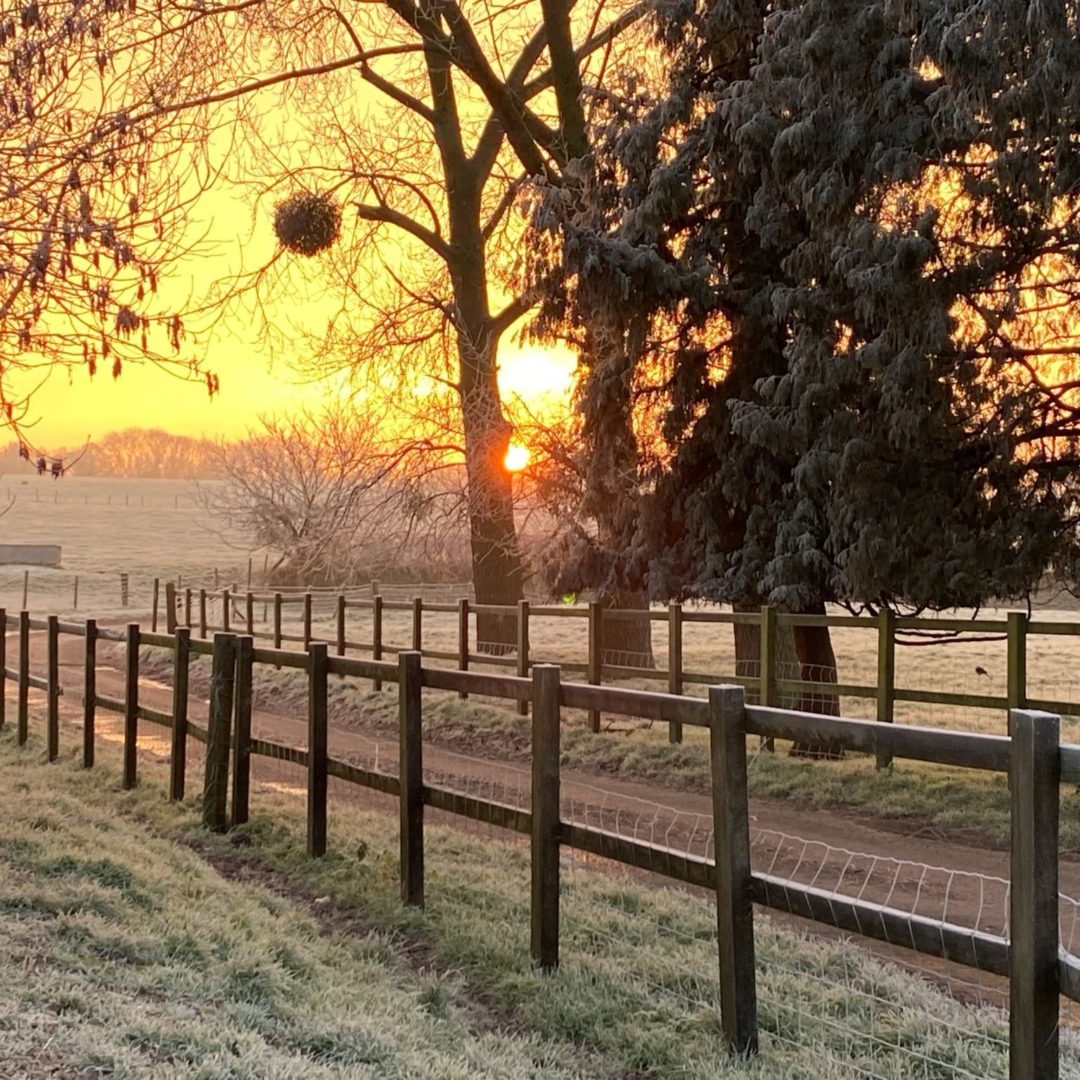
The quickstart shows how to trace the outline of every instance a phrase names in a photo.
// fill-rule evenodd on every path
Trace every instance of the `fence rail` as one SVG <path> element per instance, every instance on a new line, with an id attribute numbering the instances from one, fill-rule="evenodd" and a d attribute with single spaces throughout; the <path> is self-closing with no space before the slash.
<path id="1" fill-rule="evenodd" d="M 462 670 L 477 666 L 511 669 L 526 676 L 537 663 L 557 662 L 563 671 L 583 675 L 589 684 L 601 685 L 607 680 L 655 681 L 671 694 L 684 695 L 688 688 L 726 683 L 744 687 L 754 705 L 775 706 L 803 698 L 839 706 L 840 699 L 871 702 L 877 721 L 894 723 L 898 703 L 1000 711 L 1004 723 L 1011 708 L 1029 708 L 1080 717 L 1080 702 L 1064 695 L 1042 696 L 1028 689 L 1028 650 L 1035 637 L 1080 637 L 1080 624 L 1030 618 L 1025 612 L 1010 612 L 1002 619 L 901 618 L 886 610 L 875 616 L 785 614 L 767 606 L 755 613 L 702 610 L 674 603 L 663 610 L 612 610 L 596 602 L 577 607 L 522 603 L 515 606 L 478 604 L 465 595 L 450 603 L 417 594 L 405 600 L 406 587 L 372 584 L 352 590 L 251 591 L 180 588 L 168 582 L 162 592 L 164 622 L 170 633 L 179 625 L 191 625 L 203 639 L 215 632 L 241 632 L 279 648 L 296 644 L 306 651 L 312 641 L 326 634 L 315 626 L 319 619 L 335 625 L 329 643 L 334 655 L 367 654 L 376 659 L 419 650 L 426 659 L 448 662 Z M 928 689 L 898 684 L 896 656 L 898 646 L 955 640 L 1004 642 L 1006 649 L 1004 693 L 971 693 L 953 689 Z M 875 681 L 839 682 L 837 670 L 801 666 L 795 678 L 781 661 L 776 638 L 781 629 L 811 627 L 865 631 L 872 638 L 877 661 Z M 758 657 L 738 670 L 697 671 L 686 665 L 685 632 L 694 624 L 731 625 L 755 631 Z M 667 667 L 616 662 L 604 647 L 604 626 L 610 623 L 665 623 L 667 631 Z M 576 661 L 550 656 L 534 644 L 538 623 L 553 619 L 577 619 L 586 625 L 587 660 Z M 476 639 L 476 619 L 484 615 L 502 617 L 515 626 L 514 640 L 494 651 Z M 454 615 L 455 648 L 438 648 L 424 642 L 431 615 Z M 410 645 L 388 643 L 385 617 L 392 612 L 407 614 L 411 625 Z M 669 723 L 670 742 L 682 742 L 682 732 L 677 721 Z M 358 640 L 353 613 L 359 613 L 368 633 Z M 600 731 L 601 712 L 590 711 L 591 729 Z M 158 628 L 159 608 L 155 598 L 152 629 Z M 876 764 L 887 768 L 891 760 L 885 752 Z"/>
<path id="2" fill-rule="evenodd" d="M 132 623 L 123 634 L 108 633 L 89 620 L 84 626 L 0 611 L 3 677 L 18 683 L 17 741 L 29 739 L 29 687 L 44 687 L 47 697 L 47 758 L 58 757 L 59 636 L 72 633 L 86 641 L 83 763 L 92 765 L 95 709 L 123 716 L 123 781 L 126 788 L 137 783 L 137 741 L 140 720 L 171 729 L 170 798 L 184 797 L 187 737 L 205 743 L 202 813 L 207 827 L 220 832 L 247 819 L 253 756 L 288 760 L 307 770 L 307 852 L 312 858 L 325 854 L 328 836 L 328 777 L 398 797 L 400 806 L 402 902 L 424 903 L 424 808 L 428 806 L 531 837 L 531 950 L 535 963 L 552 968 L 559 963 L 560 849 L 567 846 L 716 892 L 721 1018 L 727 1044 L 737 1054 L 757 1049 L 753 904 L 793 914 L 833 928 L 1010 978 L 1010 1077 L 1016 1080 L 1054 1080 L 1058 1075 L 1058 997 L 1080 1000 L 1080 961 L 1061 950 L 1058 920 L 1058 824 L 1060 783 L 1080 781 L 1080 746 L 1061 745 L 1058 716 L 1013 708 L 1009 737 L 847 719 L 747 704 L 741 686 L 711 686 L 706 700 L 631 689 L 564 683 L 556 665 L 534 664 L 529 677 L 425 667 L 418 651 L 401 651 L 396 663 L 331 655 L 326 643 L 310 641 L 305 652 L 255 647 L 252 638 L 219 631 L 211 641 L 192 639 L 186 626 L 165 635 L 142 632 Z M 995 935 L 751 869 L 746 747 L 749 735 L 802 741 L 830 740 L 849 750 L 1008 774 L 1011 788 L 1011 871 L 1008 936 Z M 709 734 L 715 857 L 711 859 L 562 818 L 560 802 L 560 721 L 562 708 L 592 709 L 702 728 Z M 531 705 L 532 755 L 531 802 L 528 810 L 423 782 L 423 692 L 425 688 L 492 696 Z M 334 758 L 328 753 L 328 676 L 333 675 L 398 683 L 401 752 L 397 777 Z M 260 664 L 293 667 L 308 674 L 309 717 L 306 750 L 251 736 L 252 671 Z M 139 647 L 147 641 L 173 650 L 174 704 L 170 714 L 138 704 Z M 121 701 L 92 692 L 98 638 L 123 640 L 126 693 Z M 189 666 L 192 653 L 211 655 L 211 694 L 206 728 L 197 727 L 186 715 Z M 48 660 L 45 678 L 30 673 L 30 632 L 45 632 Z M 6 668 L 7 627 L 18 630 L 18 667 Z"/>

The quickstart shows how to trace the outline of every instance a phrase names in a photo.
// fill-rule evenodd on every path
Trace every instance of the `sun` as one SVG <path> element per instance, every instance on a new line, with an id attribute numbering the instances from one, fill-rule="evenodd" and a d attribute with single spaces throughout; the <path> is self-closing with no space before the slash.
<path id="1" fill-rule="evenodd" d="M 531 458 L 531 454 L 528 448 L 515 443 L 511 443 L 504 458 L 504 467 L 509 472 L 519 472 L 526 468 Z"/>

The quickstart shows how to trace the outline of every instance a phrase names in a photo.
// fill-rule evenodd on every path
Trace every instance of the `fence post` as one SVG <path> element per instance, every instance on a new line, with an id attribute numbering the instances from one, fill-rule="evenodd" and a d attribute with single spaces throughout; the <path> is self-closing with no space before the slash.
<path id="1" fill-rule="evenodd" d="M 245 605 L 245 611 L 246 633 L 249 637 L 254 637 L 254 596 L 249 586 L 249 588 L 246 594 Z"/>
<path id="2" fill-rule="evenodd" d="M 275 591 L 273 603 L 273 638 L 274 648 L 280 650 L 282 643 L 282 594 Z"/>
<path id="3" fill-rule="evenodd" d="M 129 575 L 125 572 L 121 572 L 120 577 L 121 607 L 125 609 L 129 606 Z"/>
<path id="4" fill-rule="evenodd" d="M 166 613 L 166 632 L 169 634 L 175 634 L 177 626 L 177 604 L 176 585 L 172 582 L 166 582 L 165 595 Z"/>
<path id="5" fill-rule="evenodd" d="M 337 656 L 346 656 L 346 599 L 344 594 L 339 594 L 337 598 L 336 618 Z"/>
<path id="6" fill-rule="evenodd" d="M 422 653 L 422 624 L 423 604 L 422 597 L 416 595 L 412 602 L 412 650 Z"/>
<path id="7" fill-rule="evenodd" d="M 17 716 L 17 743 L 21 746 L 27 742 L 28 734 L 29 658 L 29 639 L 30 633 L 29 612 L 24 609 L 20 611 L 19 624 L 19 668 Z"/>
<path id="8" fill-rule="evenodd" d="M 225 588 L 221 592 L 222 616 L 222 630 L 227 633 L 231 632 L 231 594 L 229 589 Z"/>
<path id="9" fill-rule="evenodd" d="M 522 678 L 527 678 L 529 674 L 529 653 L 530 649 L 529 636 L 529 618 L 530 612 L 529 601 L 523 599 L 518 602 L 517 625 L 517 675 Z M 517 708 L 520 715 L 524 716 L 528 715 L 528 702 L 520 699 L 517 704 Z"/>
<path id="10" fill-rule="evenodd" d="M 459 599 L 458 606 L 458 658 L 459 670 L 467 671 L 469 667 L 469 599 L 464 597 Z M 464 690 L 459 692 L 459 699 L 466 700 L 469 694 Z"/>
<path id="11" fill-rule="evenodd" d="M 372 648 L 373 658 L 376 662 L 382 659 L 383 597 L 376 592 L 377 583 L 373 582 L 372 586 L 373 590 L 372 610 L 373 614 L 372 641 Z M 377 678 L 373 680 L 373 690 L 382 691 L 382 680 Z"/>
<path id="12" fill-rule="evenodd" d="M 216 633 L 213 640 L 211 683 L 205 764 L 202 816 L 204 825 L 213 832 L 227 831 L 227 807 L 231 717 L 233 709 L 236 639 L 230 634 Z"/>
<path id="13" fill-rule="evenodd" d="M 309 592 L 305 592 L 303 599 L 302 633 L 303 641 L 303 651 L 309 651 L 312 644 L 312 594 Z"/>
<path id="14" fill-rule="evenodd" d="M 47 621 L 47 761 L 55 761 L 59 755 L 59 702 L 60 694 L 59 671 L 59 640 L 58 619 L 57 615 L 49 615 Z"/>
<path id="15" fill-rule="evenodd" d="M 311 642 L 307 647 L 309 655 L 308 767 L 307 817 L 307 853 L 309 857 L 319 857 L 325 854 L 327 842 L 328 757 L 328 652 L 326 642 Z"/>
<path id="16" fill-rule="evenodd" d="M 668 608 L 668 693 L 672 695 L 683 695 L 682 661 L 682 607 L 680 602 L 670 602 Z M 669 726 L 669 743 L 681 743 L 683 739 L 682 724 L 678 721 L 670 721 Z"/>
<path id="17" fill-rule="evenodd" d="M 94 765 L 95 749 L 96 689 L 96 660 L 97 626 L 96 619 L 86 619 L 85 628 L 83 727 L 83 768 L 90 768 Z"/>
<path id="18" fill-rule="evenodd" d="M 876 718 L 879 723 L 893 723 L 895 702 L 895 613 L 885 606 L 879 613 L 878 622 Z M 892 753 L 880 749 L 876 754 L 876 769 L 887 769 L 892 763 Z"/>
<path id="19" fill-rule="evenodd" d="M 132 789 L 137 783 L 137 736 L 138 726 L 139 652 L 140 629 L 137 623 L 127 625 L 125 661 L 124 733 L 123 738 L 123 774 L 122 785 L 124 789 Z"/>
<path id="20" fill-rule="evenodd" d="M 193 595 L 191 587 L 186 587 L 184 591 L 184 625 L 190 628 L 192 619 L 192 599 Z"/>
<path id="21" fill-rule="evenodd" d="M 422 761 L 422 655 L 417 651 L 401 652 L 398 657 L 399 683 L 400 869 L 401 877 L 401 899 L 405 905 L 424 906 L 424 823 Z"/>
<path id="22" fill-rule="evenodd" d="M 532 819 L 531 842 L 531 954 L 533 962 L 542 968 L 555 968 L 559 962 L 560 882 L 560 669 L 557 665 L 536 664 L 532 674 Z"/>
<path id="23" fill-rule="evenodd" d="M 205 588 L 199 588 L 199 610 L 200 638 L 205 640 L 207 635 L 207 611 L 206 592 Z"/>
<path id="24" fill-rule="evenodd" d="M 590 601 L 588 609 L 588 682 L 593 685 L 600 685 L 602 681 L 602 661 L 601 654 L 602 632 L 602 608 L 599 601 Z M 595 733 L 600 731 L 600 710 L 589 710 L 588 715 L 590 730 Z"/>
<path id="25" fill-rule="evenodd" d="M 7 616 L 6 609 L 0 607 L 0 731 L 5 727 L 5 707 L 7 672 L 6 666 L 7 662 Z"/>
<path id="26" fill-rule="evenodd" d="M 232 817 L 232 826 L 245 824 L 249 820 L 251 753 L 252 688 L 253 651 L 254 643 L 252 636 L 242 636 L 237 639 L 235 687 L 235 724 Z"/>
<path id="27" fill-rule="evenodd" d="M 1028 619 L 1025 612 L 1011 611 L 1007 613 L 1007 705 L 1010 710 L 1008 720 L 1011 724 L 1011 711 L 1025 707 L 1027 698 L 1027 627 Z M 1007 722 L 1007 731 L 1011 730 Z"/>
<path id="28" fill-rule="evenodd" d="M 1024 710 L 1011 711 L 1011 740 L 1010 779 L 1011 797 L 1009 990 L 1010 994 L 1010 1080 L 1056 1080 L 1059 1074 L 1058 1045 L 1059 1003 L 1058 960 L 1059 948 L 1058 891 L 1060 760 L 1060 719 L 1055 715 Z"/>
<path id="29" fill-rule="evenodd" d="M 159 598 L 160 600 L 160 581 L 158 577 L 153 578 L 152 597 L 152 615 L 151 626 L 152 632 L 156 633 L 158 628 Z"/>
<path id="30" fill-rule="evenodd" d="M 27 610 L 28 606 L 28 595 L 29 571 L 24 571 L 21 610 Z"/>
<path id="31" fill-rule="evenodd" d="M 75 575 L 73 589 L 73 610 L 77 611 L 78 609 L 79 576 Z"/>
<path id="32" fill-rule="evenodd" d="M 709 691 L 710 723 L 710 745 L 715 847 L 718 932 L 722 1027 L 730 1051 L 740 1054 L 756 1054 L 758 1042 L 754 936 L 751 882 L 748 794 L 746 764 L 746 714 L 744 689 L 731 686 L 710 686 Z"/>
<path id="33" fill-rule="evenodd" d="M 190 642 L 190 628 L 182 627 L 175 630 L 173 693 L 172 706 L 173 723 L 171 737 L 169 800 L 180 801 L 184 798 L 186 778 L 186 760 L 188 725 L 188 701 Z"/>
<path id="34" fill-rule="evenodd" d="M 760 651 L 759 669 L 760 685 L 759 696 L 761 705 L 773 707 L 778 705 L 776 681 L 777 651 L 777 613 L 775 608 L 770 605 L 762 605 L 760 609 Z M 773 737 L 762 737 L 761 748 L 769 752 L 774 752 L 775 746 Z"/>

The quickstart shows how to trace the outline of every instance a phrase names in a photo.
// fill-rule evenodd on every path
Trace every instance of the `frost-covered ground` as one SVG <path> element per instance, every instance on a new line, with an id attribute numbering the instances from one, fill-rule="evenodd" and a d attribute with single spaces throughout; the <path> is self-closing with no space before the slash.
<path id="1" fill-rule="evenodd" d="M 194 486 L 187 481 L 65 477 L 57 481 L 28 472 L 0 476 L 0 509 L 10 507 L 0 519 L 0 542 L 60 544 L 63 564 L 57 571 L 39 567 L 0 566 L 0 603 L 13 610 L 21 605 L 24 571 L 30 572 L 28 603 L 32 612 L 70 614 L 74 609 L 76 575 L 79 579 L 78 611 L 96 615 L 121 614 L 120 573 L 129 574 L 129 614 L 150 610 L 153 577 L 182 577 L 199 583 L 212 582 L 216 567 L 222 580 L 247 577 L 248 545 L 242 536 L 213 524 L 193 500 Z"/>

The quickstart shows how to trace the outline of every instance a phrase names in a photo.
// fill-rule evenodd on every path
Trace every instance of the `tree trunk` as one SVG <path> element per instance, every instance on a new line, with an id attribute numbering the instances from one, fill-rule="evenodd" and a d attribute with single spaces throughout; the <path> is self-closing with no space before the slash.
<path id="1" fill-rule="evenodd" d="M 480 378 L 462 398 L 465 437 L 472 571 L 476 603 L 483 605 L 515 606 L 523 595 L 523 572 L 514 519 L 511 477 L 503 465 L 510 439 L 510 426 L 503 416 L 494 377 L 494 362 L 492 358 L 489 378 Z M 477 613 L 477 651 L 503 656 L 516 646 L 516 614 L 501 615 Z"/>
<path id="2" fill-rule="evenodd" d="M 656 666 L 651 640 L 651 621 L 644 617 L 634 618 L 606 618 L 601 622 L 601 646 L 603 663 L 621 666 L 652 668 Z M 644 590 L 621 590 L 612 593 L 602 599 L 604 610 L 636 611 L 649 612 L 649 602 Z"/>
<path id="3" fill-rule="evenodd" d="M 838 681 L 836 659 L 829 628 L 825 626 L 795 627 L 795 642 L 802 681 L 836 685 Z M 799 697 L 796 708 L 802 711 L 836 716 L 840 714 L 839 699 L 835 694 L 805 690 Z M 795 743 L 790 751 L 792 756 L 838 760 L 844 757 L 843 747 L 834 743 Z M 812 604 L 803 614 L 825 614 L 825 603 Z"/>

